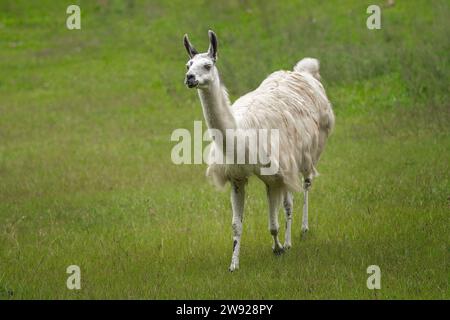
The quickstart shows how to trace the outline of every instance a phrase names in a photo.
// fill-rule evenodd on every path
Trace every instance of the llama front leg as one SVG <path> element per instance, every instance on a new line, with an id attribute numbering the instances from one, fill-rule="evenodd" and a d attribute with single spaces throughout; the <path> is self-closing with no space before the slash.
<path id="1" fill-rule="evenodd" d="M 283 204 L 286 216 L 286 222 L 285 239 L 284 249 L 289 249 L 291 246 L 291 227 L 292 223 L 293 203 L 293 197 L 292 193 L 287 191 L 284 195 Z"/>
<path id="2" fill-rule="evenodd" d="M 279 227 L 278 218 L 278 213 L 280 206 L 283 194 L 281 189 L 276 187 L 271 186 L 267 186 L 267 193 L 269 205 L 269 228 L 270 232 L 273 237 L 274 244 L 273 247 L 273 252 L 276 254 L 281 254 L 284 250 L 284 248 L 280 242 L 278 238 Z"/>
<path id="3" fill-rule="evenodd" d="M 233 251 L 231 264 L 228 270 L 232 272 L 239 268 L 239 257 L 241 238 L 243 222 L 243 216 L 245 197 L 245 182 L 239 182 L 232 182 L 231 199 L 233 215 L 232 219 L 233 241 Z"/>
<path id="4" fill-rule="evenodd" d="M 304 234 L 309 230 L 308 223 L 308 192 L 311 186 L 312 182 L 311 178 L 306 178 L 304 181 L 304 201 L 303 210 L 302 225 L 302 229 L 301 227 L 302 234 Z"/>

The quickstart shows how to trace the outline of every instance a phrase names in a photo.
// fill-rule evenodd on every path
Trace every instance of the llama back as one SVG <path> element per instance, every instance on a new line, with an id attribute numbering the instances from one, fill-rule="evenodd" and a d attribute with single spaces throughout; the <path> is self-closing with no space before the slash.
<path id="1" fill-rule="evenodd" d="M 280 130 L 280 158 L 279 164 L 287 186 L 293 191 L 298 191 L 302 188 L 298 173 L 314 176 L 318 174 L 315 167 L 324 148 L 328 136 L 334 124 L 334 115 L 324 89 L 320 82 L 319 63 L 317 59 L 307 58 L 297 63 L 293 71 L 277 71 L 268 76 L 257 89 L 239 98 L 231 107 L 239 128 L 263 128 Z M 290 150 L 290 152 L 283 152 L 283 150 Z"/>
<path id="2" fill-rule="evenodd" d="M 324 147 L 327 139 L 334 127 L 335 122 L 335 118 L 331 103 L 329 101 L 324 88 L 320 81 L 321 79 L 320 72 L 320 61 L 314 58 L 303 58 L 293 68 L 295 72 L 302 74 L 307 77 L 310 75 L 314 80 L 310 79 L 309 84 L 313 87 L 318 99 L 316 100 L 319 113 L 319 146 L 315 155 L 315 162 L 317 162 Z"/>
<path id="3" fill-rule="evenodd" d="M 293 69 L 297 72 L 307 76 L 310 75 L 317 81 L 310 81 L 310 85 L 313 87 L 320 97 L 320 99 L 322 102 L 319 106 L 320 117 L 320 121 L 319 125 L 324 132 L 326 132 L 326 137 L 330 134 L 334 126 L 335 119 L 331 104 L 328 99 L 326 95 L 325 90 L 320 82 L 321 78 L 319 71 L 320 71 L 320 63 L 318 59 L 312 58 L 304 58 L 295 65 Z"/>

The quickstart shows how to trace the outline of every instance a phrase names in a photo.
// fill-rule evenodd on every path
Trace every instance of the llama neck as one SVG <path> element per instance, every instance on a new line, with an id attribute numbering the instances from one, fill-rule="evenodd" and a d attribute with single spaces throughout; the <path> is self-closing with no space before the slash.
<path id="1" fill-rule="evenodd" d="M 225 138 L 226 129 L 232 129 L 236 128 L 236 122 L 231 112 L 229 99 L 225 90 L 222 86 L 219 78 L 216 70 L 216 76 L 213 82 L 208 87 L 200 89 L 198 91 L 202 106 L 205 120 L 209 129 L 218 129 L 223 135 Z"/>

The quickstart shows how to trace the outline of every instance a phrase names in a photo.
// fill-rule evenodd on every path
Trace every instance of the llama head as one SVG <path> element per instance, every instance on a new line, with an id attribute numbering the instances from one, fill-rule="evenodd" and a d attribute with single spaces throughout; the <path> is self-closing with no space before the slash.
<path id="1" fill-rule="evenodd" d="M 209 30 L 208 33 L 210 42 L 208 51 L 204 53 L 200 53 L 193 47 L 188 38 L 187 35 L 184 35 L 184 44 L 189 56 L 189 60 L 186 65 L 187 71 L 185 81 L 186 85 L 190 88 L 204 88 L 206 87 L 217 79 L 217 71 L 215 67 L 215 63 L 217 59 L 217 37 L 213 31 Z"/>

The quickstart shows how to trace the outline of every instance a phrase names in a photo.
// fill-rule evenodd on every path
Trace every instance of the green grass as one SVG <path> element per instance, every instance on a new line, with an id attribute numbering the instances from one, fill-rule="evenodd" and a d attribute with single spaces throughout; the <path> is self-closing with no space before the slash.
<path id="1" fill-rule="evenodd" d="M 65 28 L 65 8 L 74 1 L 39 1 L 13 0 L 0 2 L 0 299 L 161 298 L 313 299 L 318 298 L 382 299 L 449 298 L 450 127 L 449 82 L 449 1 L 397 1 L 395 6 L 382 9 L 382 30 L 370 31 L 365 27 L 367 5 L 385 1 L 165 1 L 78 1 L 82 11 L 82 31 L 70 31 Z M 230 274 L 227 270 L 231 254 L 231 213 L 228 193 L 219 193 L 206 182 L 204 165 L 175 166 L 170 159 L 172 130 L 179 128 L 193 129 L 193 121 L 203 119 L 197 95 L 183 86 L 186 56 L 181 39 L 186 31 L 199 50 L 207 49 L 207 28 L 213 28 L 219 36 L 219 69 L 233 99 L 255 88 L 272 70 L 289 69 L 304 55 L 321 59 L 321 74 L 336 113 L 336 129 L 325 150 L 310 197 L 310 232 L 306 239 L 300 239 L 301 194 L 295 200 L 293 249 L 281 257 L 273 256 L 267 224 L 267 209 L 263 184 L 251 179 L 246 204 L 240 271 Z M 81 267 L 82 290 L 72 292 L 66 288 L 66 268 L 73 263 Z M 381 266 L 383 289 L 373 291 L 366 289 L 366 268 L 373 264 Z"/>

